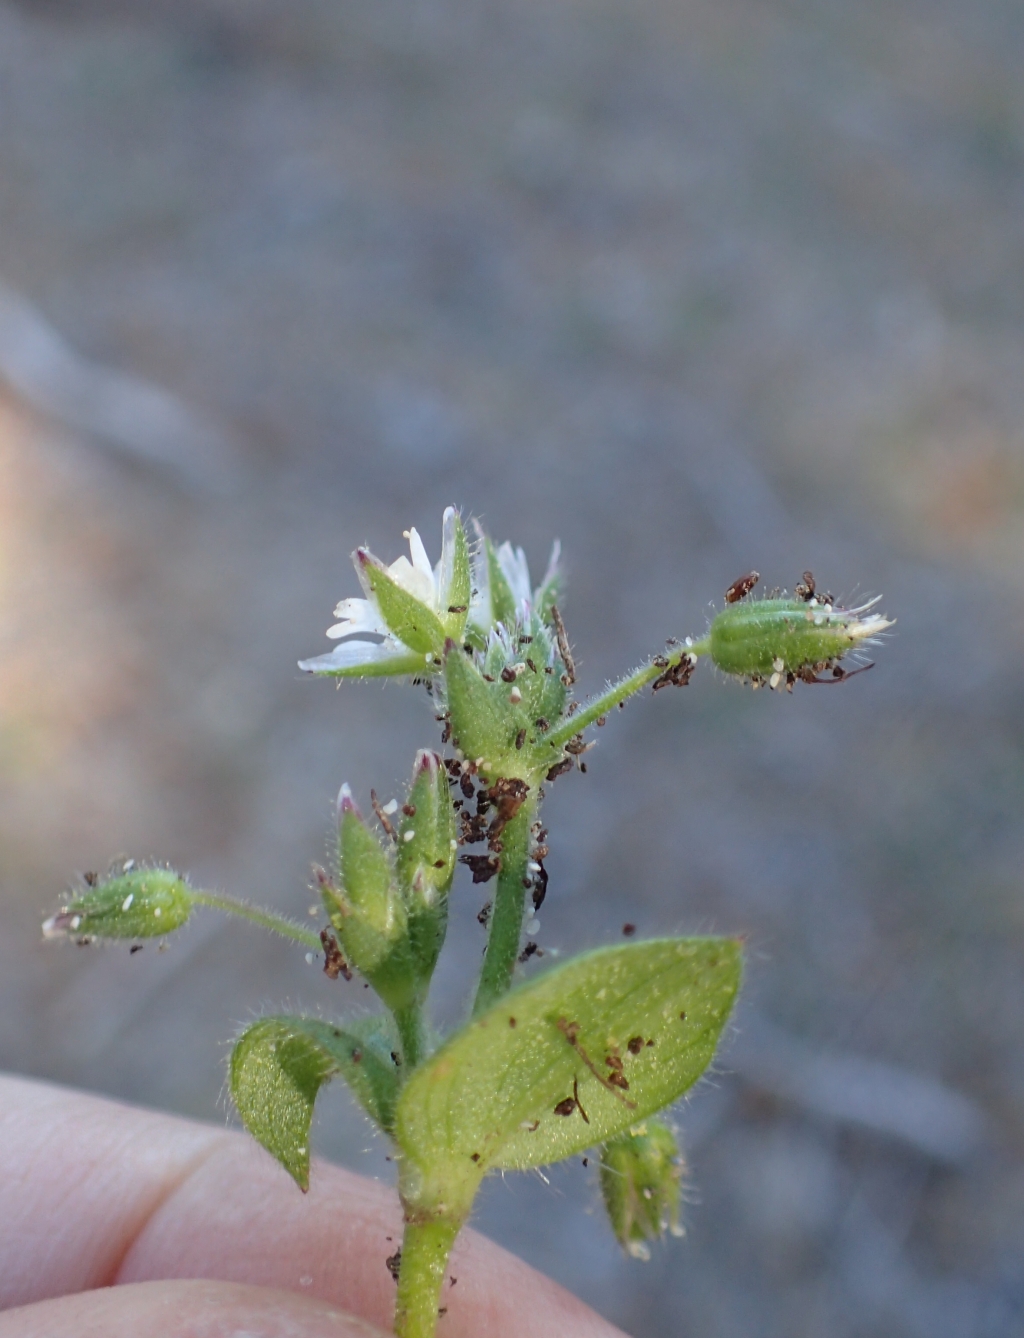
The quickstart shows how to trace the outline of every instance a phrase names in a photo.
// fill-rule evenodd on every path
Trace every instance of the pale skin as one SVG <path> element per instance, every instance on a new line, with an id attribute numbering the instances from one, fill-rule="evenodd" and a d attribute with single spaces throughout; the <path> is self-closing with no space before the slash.
<path id="1" fill-rule="evenodd" d="M 393 1190 L 328 1164 L 314 1162 L 310 1192 L 304 1196 L 272 1159 L 246 1136 L 22 1079 L 0 1076 L 0 1338 L 380 1338 L 389 1333 L 396 1288 L 384 1261 L 401 1243 L 401 1214 Z M 454 1246 L 438 1338 L 623 1338 L 622 1334 L 557 1285 L 469 1229 Z"/>

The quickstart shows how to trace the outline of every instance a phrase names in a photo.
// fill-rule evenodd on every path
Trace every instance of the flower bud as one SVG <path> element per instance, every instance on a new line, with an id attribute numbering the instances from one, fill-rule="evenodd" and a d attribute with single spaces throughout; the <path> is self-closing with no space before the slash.
<path id="1" fill-rule="evenodd" d="M 760 600 L 740 600 L 730 604 L 713 619 L 709 635 L 711 660 L 724 672 L 750 679 L 757 686 L 766 681 L 773 689 L 783 683 L 790 687 L 796 678 L 814 681 L 820 673 L 831 670 L 836 680 L 846 676 L 837 664 L 848 651 L 869 644 L 892 623 L 881 615 L 870 612 L 877 599 L 853 609 L 843 609 L 812 599 L 771 598 Z"/>
<path id="2" fill-rule="evenodd" d="M 661 1121 L 650 1119 L 604 1146 L 601 1157 L 600 1180 L 605 1206 L 613 1229 L 619 1241 L 632 1256 L 642 1259 L 650 1258 L 648 1241 L 660 1238 L 668 1228 L 674 1236 L 683 1234 L 678 1222 L 681 1184 L 685 1169 L 675 1137 Z"/>
<path id="3" fill-rule="evenodd" d="M 424 993 L 435 968 L 446 935 L 448 916 L 448 894 L 455 870 L 457 846 L 454 814 L 447 775 L 437 754 L 424 750 L 417 754 L 411 786 L 398 829 L 396 859 L 399 882 L 406 903 L 410 952 Z"/>
<path id="4" fill-rule="evenodd" d="M 67 937 L 109 939 L 136 939 L 162 936 L 183 926 L 189 917 L 194 902 L 189 888 L 178 874 L 169 869 L 128 867 L 122 874 L 91 886 L 68 902 L 59 912 L 44 922 L 42 932 L 48 938 Z"/>
<path id="5" fill-rule="evenodd" d="M 347 955 L 362 973 L 372 980 L 373 973 L 405 935 L 405 912 L 393 881 L 391 864 L 374 833 L 365 825 L 347 786 L 343 786 L 339 798 L 339 860 L 342 886 L 339 890 L 326 882 L 321 888 L 327 913 Z"/>
<path id="6" fill-rule="evenodd" d="M 405 893 L 408 906 L 432 907 L 447 895 L 452 882 L 456 860 L 456 842 L 455 821 L 447 777 L 438 754 L 422 749 L 416 756 L 412 782 L 399 826 L 396 858 L 399 883 Z"/>
<path id="7" fill-rule="evenodd" d="M 374 833 L 366 827 L 347 786 L 343 786 L 339 795 L 339 862 L 342 887 L 335 887 L 325 875 L 320 876 L 321 897 L 344 954 L 361 973 L 389 1008 L 400 1012 L 422 996 L 422 972 L 416 959 L 407 911 L 395 879 L 392 862 Z"/>

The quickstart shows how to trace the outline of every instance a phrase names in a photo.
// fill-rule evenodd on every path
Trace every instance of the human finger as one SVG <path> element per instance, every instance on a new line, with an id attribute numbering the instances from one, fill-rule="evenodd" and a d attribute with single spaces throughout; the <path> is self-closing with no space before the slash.
<path id="1" fill-rule="evenodd" d="M 0 1218 L 0 1306 L 12 1306 L 107 1285 L 175 1278 L 206 1278 L 261 1285 L 317 1297 L 388 1329 L 396 1290 L 386 1261 L 401 1246 L 401 1212 L 393 1190 L 324 1163 L 315 1164 L 309 1194 L 303 1196 L 272 1158 L 247 1137 L 24 1080 L 0 1079 L 0 1182 L 4 1187 L 4 1212 Z M 445 1338 L 571 1338 L 612 1338 L 619 1333 L 567 1292 L 473 1231 L 464 1231 L 453 1250 L 441 1304 L 447 1311 Z"/>
<path id="2" fill-rule="evenodd" d="M 384 1338 L 382 1331 L 321 1301 L 299 1295 L 231 1283 L 204 1281 L 160 1281 L 112 1287 L 46 1300 L 0 1313 L 0 1338 L 241 1338 L 380 1338 Z"/>

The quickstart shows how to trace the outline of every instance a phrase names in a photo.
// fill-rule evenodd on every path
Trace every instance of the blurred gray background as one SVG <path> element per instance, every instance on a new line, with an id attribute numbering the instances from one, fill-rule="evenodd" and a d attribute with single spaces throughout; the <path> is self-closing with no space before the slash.
<path id="1" fill-rule="evenodd" d="M 731 580 L 757 566 L 766 585 L 792 585 L 807 567 L 836 595 L 881 591 L 899 625 L 872 673 L 834 690 L 752 694 L 707 672 L 610 720 L 588 769 L 552 789 L 550 883 L 539 942 L 565 953 L 617 938 L 628 920 L 644 935 L 714 929 L 748 936 L 748 987 L 716 1073 L 677 1114 L 692 1164 L 686 1234 L 644 1265 L 622 1258 L 603 1223 L 591 1167 L 489 1184 L 476 1223 L 640 1338 L 992 1338 L 1024 1333 L 1024 981 L 1024 682 L 1024 10 L 1010 0 L 374 0 L 0 0 L 0 1065 L 193 1115 L 223 1120 L 224 1039 L 257 1010 L 287 1004 L 341 1011 L 369 1006 L 359 984 L 331 983 L 287 947 L 208 916 L 160 954 L 41 945 L 37 925 L 74 876 L 122 854 L 173 861 L 201 882 L 305 915 L 310 861 L 324 858 L 338 782 L 395 794 L 435 727 L 421 690 L 304 680 L 294 661 L 322 650 L 334 602 L 358 591 L 347 554 L 363 541 L 390 561 L 415 523 L 436 558 L 442 507 L 452 501 L 525 547 L 537 574 L 557 533 L 569 570 L 566 615 L 586 692 L 677 635 L 697 632 Z M 437 1015 L 456 1020 L 483 942 L 469 879 L 457 883 Z M 320 1151 L 369 1174 L 387 1175 L 383 1150 L 337 1090 L 323 1101 Z"/>

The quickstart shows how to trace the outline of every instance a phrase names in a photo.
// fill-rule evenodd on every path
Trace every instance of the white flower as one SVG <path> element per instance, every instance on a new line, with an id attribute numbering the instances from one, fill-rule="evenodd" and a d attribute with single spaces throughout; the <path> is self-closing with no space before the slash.
<path id="1" fill-rule="evenodd" d="M 299 668 L 307 672 L 340 676 L 371 676 L 435 672 L 440 668 L 446 639 L 461 640 L 466 624 L 471 600 L 470 560 L 464 530 L 455 507 L 448 507 L 443 516 L 441 559 L 433 568 L 416 528 L 406 531 L 411 557 L 401 556 L 387 567 L 363 547 L 353 552 L 353 562 L 366 598 L 343 598 L 334 610 L 337 621 L 326 633 L 332 639 L 344 639 L 332 652 L 299 662 Z"/>

